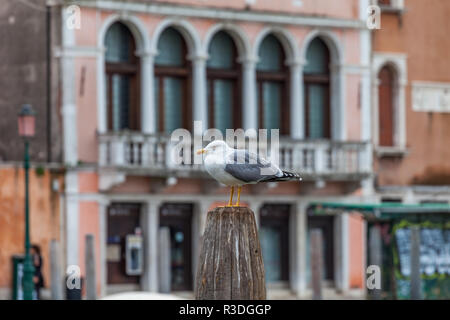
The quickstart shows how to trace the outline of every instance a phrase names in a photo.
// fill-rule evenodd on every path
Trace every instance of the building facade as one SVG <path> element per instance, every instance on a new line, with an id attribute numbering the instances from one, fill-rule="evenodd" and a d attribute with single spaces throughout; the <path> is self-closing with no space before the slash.
<path id="1" fill-rule="evenodd" d="M 449 185 L 448 151 L 444 141 L 448 140 L 449 132 L 449 106 L 448 101 L 449 65 L 444 57 L 449 47 L 450 42 L 446 37 L 446 27 L 448 4 L 444 1 L 435 1 L 430 7 L 419 1 L 409 0 L 407 1 L 384 1 L 382 5 L 381 29 L 373 32 L 372 74 L 372 91 L 373 119 L 374 166 L 377 190 L 384 196 L 396 198 L 404 202 L 437 201 L 449 201 L 448 192 L 445 187 Z"/>
<path id="2" fill-rule="evenodd" d="M 282 288 L 305 297 L 309 292 L 309 229 L 321 228 L 325 238 L 324 281 L 327 286 L 339 292 L 363 288 L 365 264 L 365 227 L 361 217 L 346 214 L 317 217 L 309 214 L 308 206 L 316 201 L 365 202 L 372 196 L 372 168 L 370 87 L 370 31 L 366 28 L 367 1 L 274 1 L 229 1 L 84 1 L 62 2 L 62 42 L 59 54 L 62 84 L 63 162 L 66 166 L 65 190 L 67 265 L 79 265 L 84 275 L 84 236 L 92 232 L 96 240 L 98 287 L 101 295 L 126 290 L 158 291 L 159 229 L 164 226 L 170 228 L 172 290 L 192 291 L 200 240 L 208 209 L 227 200 L 227 190 L 210 179 L 200 165 L 173 163 L 170 158 L 170 132 L 180 127 L 194 132 L 194 121 L 201 121 L 199 133 L 208 128 L 229 129 L 280 129 L 280 166 L 302 174 L 303 182 L 248 186 L 243 189 L 243 202 L 254 210 L 258 221 L 269 289 Z M 126 274 L 126 235 L 143 234 L 144 265 L 141 275 Z"/>
<path id="3" fill-rule="evenodd" d="M 46 287 L 50 286 L 50 270 L 49 247 L 51 240 L 62 240 L 64 203 L 64 175 L 61 170 L 62 151 L 60 117 L 58 103 L 59 61 L 47 48 L 58 46 L 61 28 L 60 15 L 50 14 L 45 5 L 45 1 L 34 1 L 30 4 L 9 0 L 3 2 L 0 11 L 0 38 L 4 47 L 0 51 L 0 131 L 0 299 L 8 299 L 12 298 L 13 276 L 13 264 L 12 257 L 22 255 L 24 251 L 24 232 L 25 228 L 24 207 L 24 172 L 23 168 L 24 142 L 18 135 L 17 117 L 23 103 L 31 103 L 36 113 L 36 135 L 30 140 L 30 218 L 31 242 L 40 246 L 44 262 L 42 268 Z"/>
<path id="4" fill-rule="evenodd" d="M 381 29 L 373 31 L 372 48 L 372 131 L 374 155 L 374 184 L 377 201 L 383 204 L 392 203 L 406 207 L 428 204 L 438 204 L 447 208 L 450 203 L 449 154 L 450 112 L 450 65 L 446 56 L 450 46 L 448 35 L 448 15 L 450 11 L 450 3 L 446 1 L 435 1 L 425 2 L 416 0 L 396 1 L 379 1 L 381 12 Z M 385 284 L 386 298 L 409 299 L 410 293 L 408 231 L 411 226 L 420 227 L 420 254 L 421 296 L 427 299 L 446 299 L 450 296 L 448 263 L 450 254 L 449 222 L 448 209 L 441 213 L 433 213 L 433 209 L 425 208 L 418 212 L 392 216 L 389 220 L 375 223 L 382 235 L 384 261 L 391 259 L 390 269 L 385 274 Z"/>
<path id="5" fill-rule="evenodd" d="M 411 206 L 426 203 L 450 204 L 450 169 L 448 162 L 450 67 L 446 59 L 450 44 L 445 27 L 450 6 L 447 0 L 433 0 L 433 5 L 421 0 L 267 0 L 67 1 L 10 1 L 0 8 L 0 35 L 9 50 L 1 50 L 0 105 L 0 208 L 0 297 L 10 297 L 12 256 L 23 252 L 23 199 L 22 142 L 16 133 L 16 115 L 22 103 L 32 103 L 37 112 L 37 133 L 31 144 L 31 241 L 42 245 L 46 286 L 50 285 L 49 241 L 60 240 L 65 266 L 78 266 L 85 277 L 85 235 L 94 234 L 98 294 L 102 295 L 131 290 L 161 291 L 161 255 L 170 255 L 171 291 L 192 292 L 200 242 L 208 209 L 228 202 L 228 190 L 211 179 L 200 164 L 193 164 L 189 156 L 181 164 L 173 161 L 171 134 L 180 127 L 206 143 L 205 129 L 279 129 L 279 165 L 284 169 L 300 173 L 304 181 L 245 186 L 241 202 L 255 211 L 264 258 L 269 298 L 292 293 L 301 298 L 310 296 L 309 231 L 319 227 L 324 235 L 324 284 L 331 292 L 364 294 L 365 272 L 368 261 L 368 224 L 357 213 L 344 210 L 327 215 L 316 215 L 311 207 L 320 203 L 362 204 L 404 203 Z M 381 29 L 370 30 L 367 24 L 371 4 L 381 8 Z M 131 239 L 142 239 L 142 263 L 133 269 Z M 160 251 L 160 228 L 169 228 L 170 252 Z M 439 216 L 439 228 L 449 222 Z"/>

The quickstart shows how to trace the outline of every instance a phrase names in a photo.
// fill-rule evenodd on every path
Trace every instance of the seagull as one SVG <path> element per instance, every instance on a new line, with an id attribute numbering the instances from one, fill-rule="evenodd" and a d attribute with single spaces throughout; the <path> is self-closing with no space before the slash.
<path id="1" fill-rule="evenodd" d="M 261 182 L 274 182 L 283 181 L 302 180 L 298 174 L 281 170 L 278 166 L 252 152 L 242 149 L 236 149 L 230 148 L 223 140 L 214 140 L 203 149 L 198 150 L 196 154 L 205 154 L 204 162 L 206 171 L 217 181 L 227 186 L 231 187 L 230 194 L 230 198 L 227 207 L 232 207 L 233 196 L 235 187 L 237 187 L 238 192 L 236 204 L 234 206 L 238 207 L 240 202 L 240 197 L 242 186 L 246 184 L 255 184 Z"/>

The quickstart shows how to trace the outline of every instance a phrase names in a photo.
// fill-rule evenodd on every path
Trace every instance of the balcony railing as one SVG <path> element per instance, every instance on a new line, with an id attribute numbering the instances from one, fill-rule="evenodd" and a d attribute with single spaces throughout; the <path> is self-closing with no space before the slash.
<path id="1" fill-rule="evenodd" d="M 299 173 L 306 179 L 321 176 L 333 178 L 358 178 L 371 172 L 370 151 L 368 142 L 339 142 L 324 140 L 297 140 L 281 138 L 279 146 L 279 156 L 278 161 L 280 168 Z M 173 147 L 180 142 L 171 142 L 170 136 L 125 132 L 127 133 L 108 133 L 99 135 L 99 166 L 132 170 L 137 169 L 145 173 L 160 175 L 165 175 L 185 172 L 191 174 L 201 174 L 204 170 L 202 164 L 193 164 L 194 151 L 192 147 L 188 145 L 187 149 L 191 148 L 191 152 L 185 155 L 184 161 L 178 163 L 173 160 Z M 270 146 L 259 146 L 259 153 L 270 157 Z"/>

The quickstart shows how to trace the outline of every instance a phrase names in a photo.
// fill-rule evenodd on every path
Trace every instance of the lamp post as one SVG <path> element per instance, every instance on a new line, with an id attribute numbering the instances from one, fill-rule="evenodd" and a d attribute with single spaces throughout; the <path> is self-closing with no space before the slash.
<path id="1" fill-rule="evenodd" d="M 24 137 L 25 147 L 24 159 L 25 179 L 25 255 L 23 273 L 24 273 L 23 280 L 23 294 L 24 300 L 32 300 L 33 296 L 34 285 L 33 281 L 34 269 L 30 253 L 30 235 L 29 212 L 29 139 L 35 135 L 35 113 L 31 105 L 24 103 L 18 117 L 18 126 L 19 136 Z"/>

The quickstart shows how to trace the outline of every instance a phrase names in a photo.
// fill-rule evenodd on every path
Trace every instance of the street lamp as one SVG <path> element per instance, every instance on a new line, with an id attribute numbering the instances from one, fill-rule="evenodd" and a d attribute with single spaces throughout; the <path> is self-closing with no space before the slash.
<path id="1" fill-rule="evenodd" d="M 19 136 L 24 137 L 25 147 L 24 159 L 25 179 L 25 256 L 23 272 L 23 294 L 24 300 L 32 300 L 33 296 L 34 285 L 33 281 L 34 269 L 30 253 L 29 216 L 29 139 L 35 135 L 35 112 L 30 104 L 24 104 L 18 116 L 18 126 Z"/>

